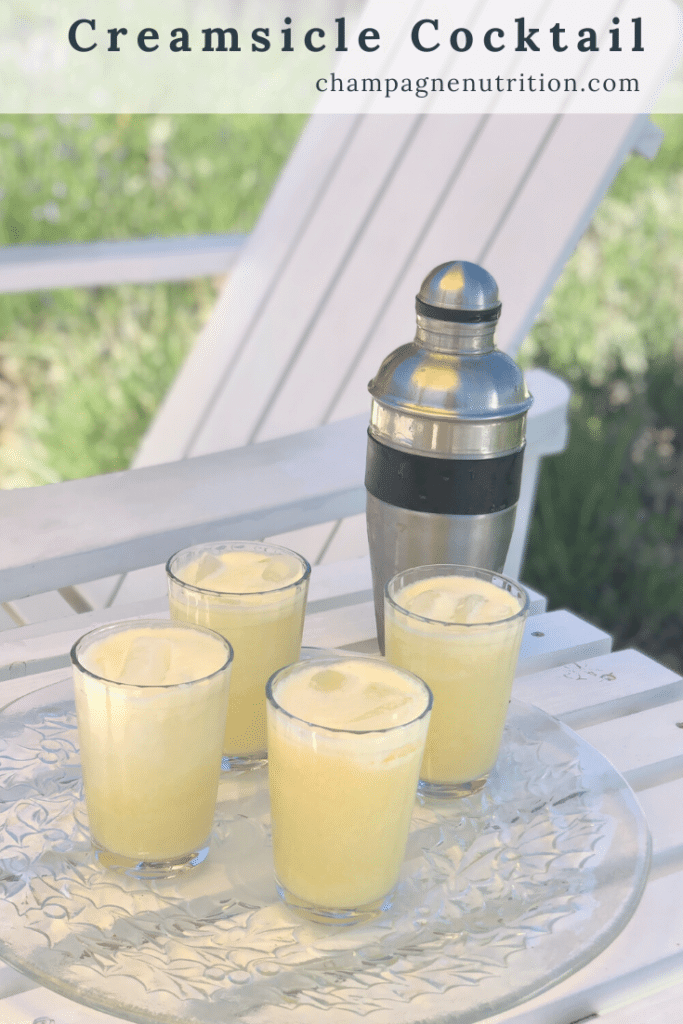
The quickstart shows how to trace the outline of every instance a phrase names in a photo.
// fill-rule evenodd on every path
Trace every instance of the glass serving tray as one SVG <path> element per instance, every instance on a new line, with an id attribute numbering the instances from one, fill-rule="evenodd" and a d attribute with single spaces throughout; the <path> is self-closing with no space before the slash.
<path id="1" fill-rule="evenodd" d="M 272 874 L 266 770 L 222 780 L 210 855 L 204 863 L 180 879 L 150 883 L 111 873 L 99 866 L 91 851 L 84 808 L 71 680 L 63 680 L 15 701 L 0 711 L 0 957 L 41 984 L 83 1004 L 143 1024 L 221 1024 L 236 1019 L 254 1024 L 319 1024 L 324 1012 L 326 1024 L 410 1024 L 441 1020 L 469 1024 L 517 1004 L 579 969 L 608 945 L 633 915 L 646 881 L 651 846 L 645 820 L 627 783 L 595 749 L 541 710 L 512 701 L 498 765 L 485 788 L 476 796 L 452 802 L 417 800 L 402 878 L 392 910 L 372 924 L 341 929 L 302 921 L 277 901 Z"/>

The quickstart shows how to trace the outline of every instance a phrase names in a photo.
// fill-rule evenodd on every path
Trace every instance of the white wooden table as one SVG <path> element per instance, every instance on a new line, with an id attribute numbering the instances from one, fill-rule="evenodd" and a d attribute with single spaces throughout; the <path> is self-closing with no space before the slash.
<path id="1" fill-rule="evenodd" d="M 533 594 L 532 613 L 527 624 L 514 696 L 554 714 L 607 756 L 637 792 L 653 836 L 653 860 L 647 887 L 635 915 L 614 942 L 578 973 L 535 998 L 489 1020 L 498 1024 L 566 1024 L 595 1018 L 608 1024 L 678 1024 L 683 986 L 683 819 L 680 810 L 683 793 L 683 683 L 675 674 L 635 651 L 611 652 L 610 636 L 565 611 L 546 612 L 543 597 Z M 0 642 L 0 706 L 65 674 L 71 642 L 97 622 L 134 616 L 167 614 L 162 600 L 5 631 Z M 370 577 L 367 559 L 318 567 L 313 571 L 304 643 L 311 646 L 345 646 L 361 651 L 376 651 Z M 0 967 L 0 1024 L 110 1024 L 119 1019 L 90 1009 L 39 986 L 9 966 Z"/>

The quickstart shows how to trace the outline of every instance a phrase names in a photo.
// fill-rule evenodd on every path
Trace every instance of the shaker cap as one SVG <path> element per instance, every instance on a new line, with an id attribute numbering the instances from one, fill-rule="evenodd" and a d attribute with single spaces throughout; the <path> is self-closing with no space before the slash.
<path id="1" fill-rule="evenodd" d="M 401 346 L 387 356 L 368 386 L 372 397 L 370 432 L 374 439 L 387 446 L 443 458 L 486 458 L 518 451 L 524 446 L 526 415 L 532 401 L 523 374 L 512 358 L 497 348 L 493 336 L 501 308 L 495 279 L 479 265 L 456 260 L 434 268 L 423 282 L 417 298 L 417 327 L 414 341 Z"/>
<path id="2" fill-rule="evenodd" d="M 419 316 L 439 321 L 467 324 L 490 323 L 499 320 L 501 308 L 496 281 L 488 272 L 478 265 L 465 261 L 451 261 L 438 266 L 425 278 L 416 299 L 416 309 Z"/>

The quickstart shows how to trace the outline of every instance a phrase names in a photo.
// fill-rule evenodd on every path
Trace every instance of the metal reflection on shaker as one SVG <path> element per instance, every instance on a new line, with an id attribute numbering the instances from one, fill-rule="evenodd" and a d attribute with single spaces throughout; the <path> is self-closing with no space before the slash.
<path id="1" fill-rule="evenodd" d="M 378 636 L 381 650 L 384 645 L 384 587 L 396 572 L 420 565 L 451 563 L 502 571 L 512 535 L 520 489 L 527 412 L 532 402 L 521 371 L 513 360 L 495 347 L 494 332 L 502 308 L 494 278 L 477 264 L 455 260 L 436 267 L 423 282 L 416 299 L 417 329 L 414 340 L 390 353 L 368 386 L 372 397 L 366 468 L 367 520 Z"/>

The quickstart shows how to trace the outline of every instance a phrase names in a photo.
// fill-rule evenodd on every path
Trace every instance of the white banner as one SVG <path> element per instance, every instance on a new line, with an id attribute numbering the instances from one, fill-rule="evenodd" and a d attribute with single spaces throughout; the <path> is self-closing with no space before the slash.
<path id="1" fill-rule="evenodd" d="M 401 113 L 532 113 L 539 112 L 626 113 L 651 110 L 659 100 L 664 109 L 683 111 L 683 91 L 678 70 L 683 52 L 683 13 L 673 0 L 374 0 L 368 3 L 319 0 L 60 0 L 3 0 L 0 10 L 0 112 L 254 113 L 327 111 Z"/>

